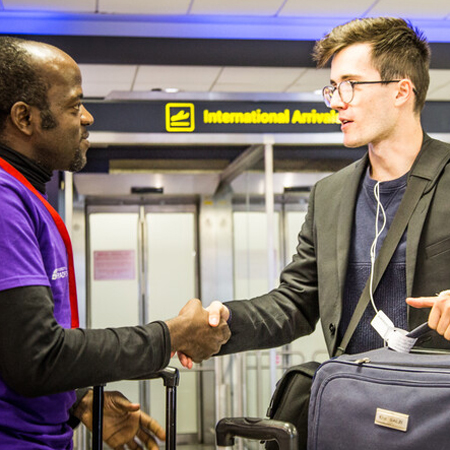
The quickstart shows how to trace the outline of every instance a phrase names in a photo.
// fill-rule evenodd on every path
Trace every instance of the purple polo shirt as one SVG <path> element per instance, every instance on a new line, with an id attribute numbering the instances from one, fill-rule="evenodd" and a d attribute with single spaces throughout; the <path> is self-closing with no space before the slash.
<path id="1" fill-rule="evenodd" d="M 0 291 L 18 287 L 35 285 L 50 286 L 54 300 L 54 315 L 57 322 L 64 328 L 71 328 L 71 317 L 68 278 L 68 267 L 66 250 L 59 232 L 50 214 L 40 200 L 17 180 L 0 168 L 0 258 L 2 262 L 0 270 Z M 11 449 L 71 449 L 73 431 L 67 424 L 69 416 L 68 410 L 76 400 L 74 391 L 52 395 L 29 398 L 24 397 L 16 393 L 6 385 L 0 374 L 0 447 Z"/>

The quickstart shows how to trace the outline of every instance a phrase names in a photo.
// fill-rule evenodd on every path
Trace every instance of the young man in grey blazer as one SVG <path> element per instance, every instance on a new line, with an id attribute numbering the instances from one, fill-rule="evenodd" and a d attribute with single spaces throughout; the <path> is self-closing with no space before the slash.
<path id="1" fill-rule="evenodd" d="M 329 354 L 333 355 L 344 334 L 362 291 L 372 271 L 371 248 L 377 233 L 376 254 L 380 247 L 403 197 L 414 177 L 425 179 L 427 184 L 390 262 L 347 348 L 347 352 L 355 353 L 383 346 L 383 340 L 370 324 L 376 309 L 384 312 L 397 327 L 409 330 L 428 320 L 429 326 L 436 331 L 420 341 L 419 345 L 430 347 L 450 347 L 450 277 L 450 167 L 445 163 L 449 159 L 450 145 L 430 138 L 423 131 L 420 117 L 429 84 L 430 49 L 423 35 L 403 19 L 381 17 L 354 20 L 334 29 L 314 47 L 314 57 L 321 68 L 331 59 L 330 85 L 323 89 L 324 103 L 338 112 L 345 146 L 350 147 L 368 146 L 367 154 L 360 160 L 316 184 L 311 192 L 307 217 L 299 234 L 297 251 L 292 261 L 282 272 L 279 287 L 265 295 L 248 300 L 223 303 L 213 302 L 209 308 L 211 324 L 217 323 L 220 317 L 227 319 L 233 336 L 222 348 L 221 354 L 280 346 L 313 332 L 320 317 Z M 190 360 L 180 355 L 186 366 L 190 366 Z"/>

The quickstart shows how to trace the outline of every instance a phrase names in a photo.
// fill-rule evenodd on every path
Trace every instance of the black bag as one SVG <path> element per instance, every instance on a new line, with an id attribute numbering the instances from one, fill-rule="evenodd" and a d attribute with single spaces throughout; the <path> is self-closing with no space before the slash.
<path id="1" fill-rule="evenodd" d="M 298 450 L 306 450 L 307 446 L 308 412 L 312 380 L 316 371 L 320 364 L 315 361 L 312 361 L 289 368 L 278 382 L 275 390 L 272 396 L 267 413 L 267 416 L 271 419 L 292 423 L 296 427 L 298 434 Z M 278 445 L 276 441 L 266 441 L 266 449 L 271 450 L 278 450 Z"/>

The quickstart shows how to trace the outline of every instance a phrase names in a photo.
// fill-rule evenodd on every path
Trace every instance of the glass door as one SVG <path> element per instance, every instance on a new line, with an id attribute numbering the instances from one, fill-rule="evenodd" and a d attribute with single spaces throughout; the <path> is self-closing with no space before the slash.
<path id="1" fill-rule="evenodd" d="M 87 325 L 92 328 L 131 326 L 170 318 L 176 315 L 189 299 L 198 296 L 197 225 L 196 205 L 87 205 L 88 268 Z M 198 395 L 199 371 L 187 371 L 182 369 L 178 391 L 177 438 L 180 443 L 198 442 L 201 427 L 198 412 L 201 408 Z M 160 380 L 138 382 L 124 381 L 108 384 L 106 389 L 120 391 L 132 401 L 140 402 L 142 408 L 163 425 L 165 421 L 165 389 Z M 170 365 L 180 367 L 177 358 L 172 358 Z"/>
<path id="2" fill-rule="evenodd" d="M 233 255 L 234 277 L 234 299 L 251 298 L 268 292 L 267 237 L 267 229 L 266 214 L 259 198 L 244 203 L 233 204 Z M 303 197 L 286 200 L 279 197 L 274 206 L 274 240 L 273 257 L 276 262 L 277 279 L 273 281 L 273 285 L 278 286 L 278 276 L 284 266 L 290 262 L 298 244 L 298 235 L 306 215 L 307 199 Z M 242 361 L 243 370 L 238 375 L 243 388 L 241 396 L 244 400 L 243 415 L 264 417 L 271 395 L 269 350 L 254 352 L 246 352 L 238 356 Z M 320 324 L 318 324 L 316 331 L 310 336 L 303 337 L 285 346 L 276 349 L 276 374 L 278 379 L 289 366 L 313 359 L 320 361 L 327 359 L 327 351 Z"/>
<path id="3" fill-rule="evenodd" d="M 186 205 L 182 207 L 146 208 L 145 218 L 146 230 L 146 239 L 145 252 L 147 256 L 147 285 L 146 306 L 149 321 L 176 316 L 189 299 L 198 297 L 197 277 L 197 240 L 196 209 L 192 206 Z M 199 426 L 198 382 L 199 372 L 195 370 L 183 370 L 175 357 L 171 362 L 172 366 L 179 368 L 181 372 L 177 408 L 178 412 L 177 431 L 178 439 L 188 442 L 196 441 L 200 431 Z M 160 423 L 164 423 L 164 410 L 165 393 L 158 382 L 152 382 L 150 388 L 150 412 Z"/>

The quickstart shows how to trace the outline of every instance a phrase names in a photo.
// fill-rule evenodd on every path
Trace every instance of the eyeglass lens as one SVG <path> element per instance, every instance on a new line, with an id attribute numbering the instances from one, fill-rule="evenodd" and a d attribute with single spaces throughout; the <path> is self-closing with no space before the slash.
<path id="1" fill-rule="evenodd" d="M 353 98 L 353 84 L 349 81 L 346 80 L 341 82 L 338 86 L 326 86 L 323 90 L 323 96 L 325 104 L 329 107 L 331 106 L 331 100 L 337 89 L 339 95 L 341 99 L 344 103 L 350 103 Z"/>

